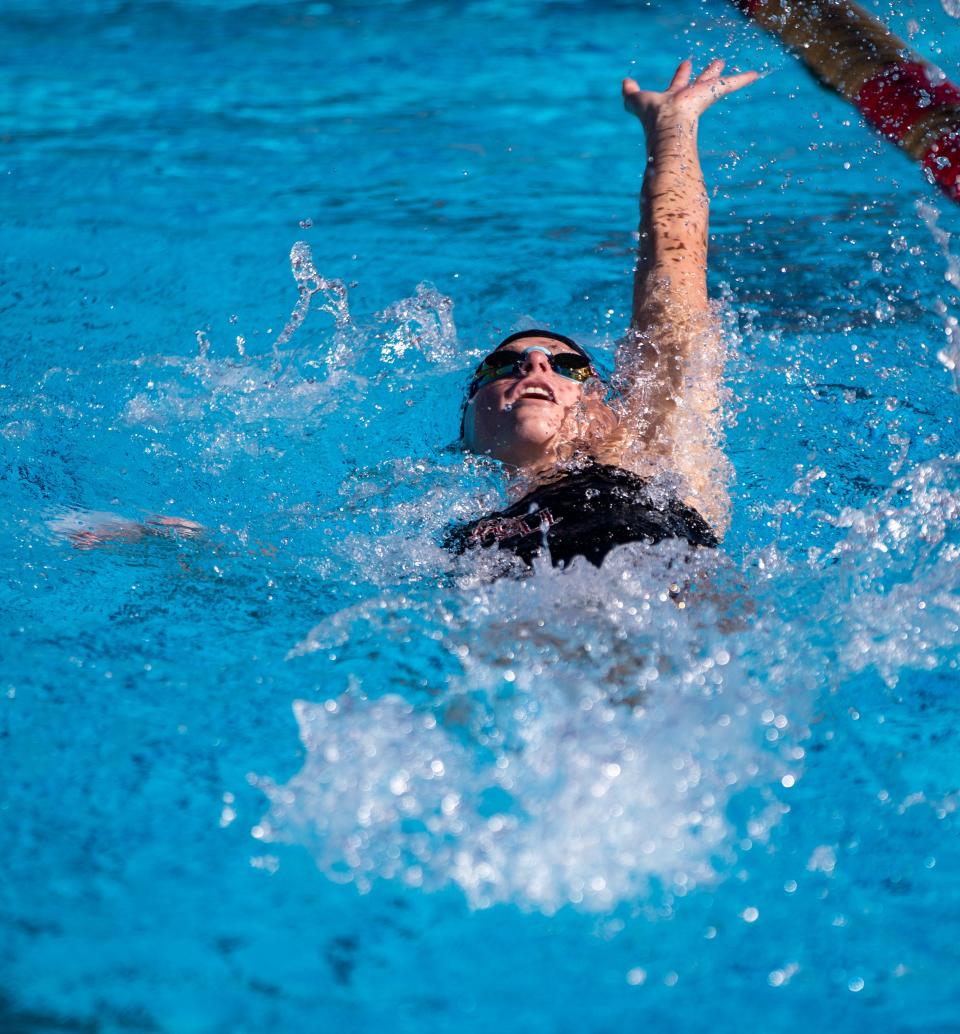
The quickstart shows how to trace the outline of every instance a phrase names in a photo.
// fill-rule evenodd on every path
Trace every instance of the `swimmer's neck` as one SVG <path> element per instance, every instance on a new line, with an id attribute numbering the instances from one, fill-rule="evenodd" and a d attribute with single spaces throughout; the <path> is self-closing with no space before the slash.
<path id="1" fill-rule="evenodd" d="M 522 465 L 502 464 L 507 478 L 507 494 L 511 501 L 517 500 L 540 486 L 557 480 L 567 475 L 584 469 L 601 461 L 592 454 L 579 450 L 569 455 L 545 457 L 534 463 Z"/>

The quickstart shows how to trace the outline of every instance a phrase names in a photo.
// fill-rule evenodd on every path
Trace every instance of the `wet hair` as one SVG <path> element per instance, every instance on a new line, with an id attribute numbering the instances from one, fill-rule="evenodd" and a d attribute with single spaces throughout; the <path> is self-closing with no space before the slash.
<path id="1" fill-rule="evenodd" d="M 592 368 L 596 369 L 593 359 L 586 350 L 571 338 L 551 330 L 533 328 L 512 333 L 502 340 L 489 354 L 495 352 L 516 341 L 529 338 L 543 338 L 558 341 L 589 360 Z M 470 389 L 477 372 L 475 370 L 465 391 L 463 403 L 461 408 L 460 441 L 462 445 L 465 428 L 465 419 L 467 407 L 473 396 Z"/>

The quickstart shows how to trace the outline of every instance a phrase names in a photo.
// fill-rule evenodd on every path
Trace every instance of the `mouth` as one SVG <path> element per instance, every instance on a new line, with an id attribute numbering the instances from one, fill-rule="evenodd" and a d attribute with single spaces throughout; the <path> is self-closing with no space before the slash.
<path id="1" fill-rule="evenodd" d="M 541 401 L 552 403 L 556 402 L 555 395 L 548 385 L 542 382 L 534 381 L 528 381 L 518 385 L 514 397 L 515 401 L 525 400 L 525 399 Z"/>

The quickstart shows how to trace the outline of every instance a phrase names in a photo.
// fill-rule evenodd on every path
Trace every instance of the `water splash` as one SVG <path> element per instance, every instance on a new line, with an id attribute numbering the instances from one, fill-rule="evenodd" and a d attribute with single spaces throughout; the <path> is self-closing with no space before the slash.
<path id="1" fill-rule="evenodd" d="M 196 338 L 198 353 L 198 360 L 202 362 L 206 361 L 209 355 L 210 349 L 210 342 L 208 334 L 203 330 L 196 330 Z"/>
<path id="2" fill-rule="evenodd" d="M 284 786 L 256 779 L 272 806 L 254 834 L 262 840 L 307 844 L 324 873 L 367 889 L 376 878 L 399 878 L 416 887 L 456 883 L 476 908 L 507 901 L 550 912 L 568 903 L 601 910 L 642 893 L 654 876 L 681 894 L 717 877 L 715 864 L 738 836 L 764 840 L 784 805 L 770 787 L 799 779 L 803 730 L 812 686 L 790 673 L 791 655 L 764 620 L 744 639 L 728 634 L 709 595 L 692 589 L 683 610 L 666 593 L 682 565 L 688 582 L 725 581 L 713 557 L 691 562 L 674 548 L 625 547 L 599 571 L 586 564 L 563 573 L 545 567 L 531 580 L 479 584 L 467 577 L 467 595 L 444 600 L 395 596 L 355 607 L 324 623 L 290 654 L 292 660 L 314 651 L 364 651 L 364 641 L 407 642 L 442 618 L 448 675 L 429 680 L 419 701 L 399 696 L 388 683 L 317 702 L 298 701 L 294 709 L 307 755 L 303 770 Z M 764 656 L 768 673 L 753 670 L 756 655 Z M 738 797 L 743 815 L 734 818 L 728 806 Z M 763 688 L 770 669 L 782 684 Z M 576 626 L 575 639 L 561 634 Z"/>
<path id="3" fill-rule="evenodd" d="M 274 342 L 274 362 L 275 372 L 279 373 L 284 366 L 280 350 L 289 342 L 307 317 L 315 296 L 320 295 L 319 310 L 333 315 L 338 336 L 350 325 L 350 316 L 347 289 L 343 281 L 335 278 L 328 279 L 320 275 L 316 269 L 309 244 L 299 240 L 293 246 L 290 253 L 291 270 L 298 287 L 298 300 L 284 327 Z M 330 361 L 335 361 L 339 354 L 339 349 L 335 349 Z M 340 343 L 335 338 L 335 345 Z"/>
<path id="4" fill-rule="evenodd" d="M 251 445 L 235 427 L 216 428 L 217 424 L 235 425 L 237 421 L 251 426 L 251 435 L 259 436 L 264 419 L 279 419 L 296 424 L 308 421 L 330 402 L 335 391 L 345 391 L 344 400 L 355 397 L 363 382 L 351 370 L 363 357 L 364 332 L 352 322 L 346 285 L 339 279 L 323 277 L 316 269 L 308 244 L 296 241 L 290 253 L 291 269 L 298 288 L 298 300 L 290 317 L 267 355 L 253 353 L 245 336 L 235 335 L 235 358 L 214 357 L 208 330 L 197 330 L 197 358 L 188 361 L 176 356 L 143 357 L 135 364 L 149 376 L 144 386 L 127 403 L 122 414 L 125 424 L 146 426 L 157 432 L 183 424 L 210 425 L 202 455 L 218 458 L 216 467 L 221 470 L 224 453 L 249 453 Z M 298 352 L 285 350 L 312 308 L 334 316 L 334 334 L 324 342 L 322 362 L 311 358 L 298 365 Z M 314 375 L 321 368 L 324 376 Z"/>
<path id="5" fill-rule="evenodd" d="M 946 269 L 943 278 L 953 289 L 956 298 L 960 299 L 960 255 L 953 254 L 950 249 L 950 240 L 951 234 L 939 225 L 940 212 L 936 207 L 920 200 L 915 208 L 930 232 L 946 261 Z M 960 320 L 947 303 L 938 296 L 934 302 L 935 308 L 943 323 L 944 334 L 946 341 L 944 348 L 937 352 L 937 358 L 951 372 L 954 392 L 960 392 Z"/>
<path id="6" fill-rule="evenodd" d="M 833 617 L 842 669 L 854 673 L 873 666 L 889 687 L 895 687 L 903 671 L 933 670 L 950 661 L 960 630 L 960 536 L 957 531 L 960 514 L 960 458 L 946 458 L 910 468 L 879 498 L 863 508 L 845 508 L 837 517 L 820 516 L 848 532 L 817 565 L 828 575 L 825 597 L 842 610 L 842 620 Z"/>
<path id="7" fill-rule="evenodd" d="M 422 283 L 417 285 L 416 294 L 393 303 L 380 315 L 382 321 L 396 322 L 397 326 L 387 334 L 381 352 L 384 361 L 392 362 L 403 357 L 409 349 L 416 349 L 441 370 L 451 369 L 459 365 L 456 328 L 453 316 L 453 301 L 430 284 Z"/>

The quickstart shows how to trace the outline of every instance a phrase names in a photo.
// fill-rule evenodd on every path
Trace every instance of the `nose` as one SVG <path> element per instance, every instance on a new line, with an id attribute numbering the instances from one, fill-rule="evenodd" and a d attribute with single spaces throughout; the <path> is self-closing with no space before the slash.
<path id="1" fill-rule="evenodd" d="M 522 373 L 527 374 L 536 372 L 545 373 L 550 372 L 551 368 L 550 363 L 550 358 L 542 348 L 538 347 L 532 347 L 524 351 L 520 366 Z"/>

